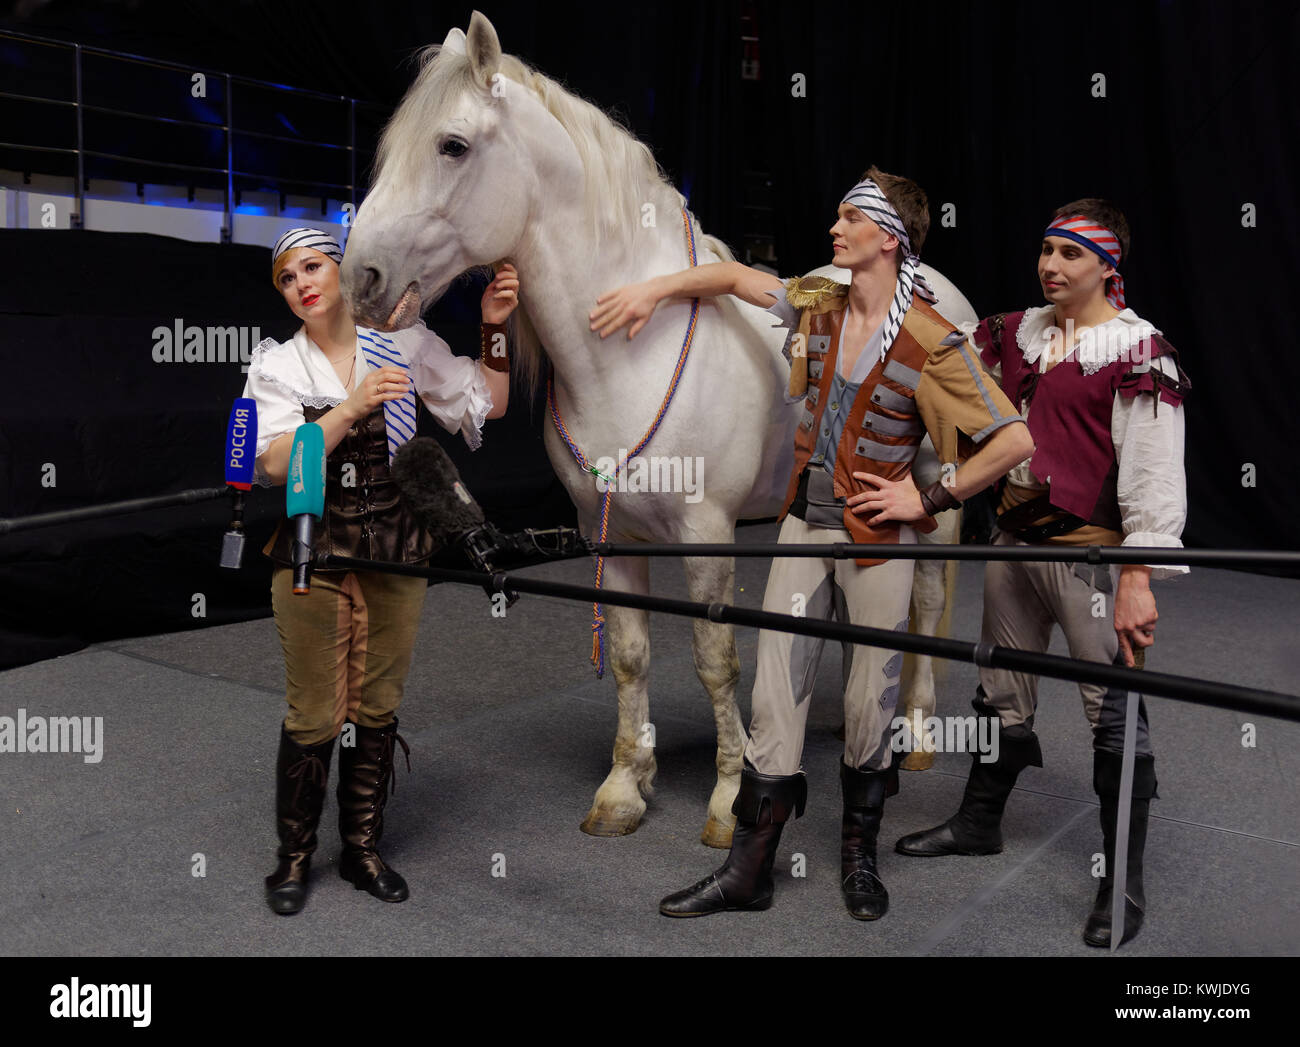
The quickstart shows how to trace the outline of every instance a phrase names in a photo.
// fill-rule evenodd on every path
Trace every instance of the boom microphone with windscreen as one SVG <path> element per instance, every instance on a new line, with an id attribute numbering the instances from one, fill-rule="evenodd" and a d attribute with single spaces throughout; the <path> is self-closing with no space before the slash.
<path id="1" fill-rule="evenodd" d="M 296 529 L 292 547 L 293 573 L 293 593 L 300 595 L 310 593 L 310 574 L 315 522 L 323 517 L 325 496 L 326 466 L 323 431 L 317 423 L 305 423 L 294 432 L 286 488 L 286 510 Z"/>
<path id="2" fill-rule="evenodd" d="M 390 471 L 417 521 L 431 533 L 440 546 L 455 546 L 465 536 L 485 526 L 485 518 L 481 508 L 463 485 L 454 464 L 439 443 L 428 436 L 410 440 L 397 450 Z"/>
<path id="3" fill-rule="evenodd" d="M 477 568 L 491 575 L 500 571 L 511 561 L 528 563 L 589 551 L 589 544 L 575 529 L 562 527 L 546 531 L 527 530 L 518 534 L 505 534 L 485 520 L 483 511 L 464 486 L 454 464 L 439 443 L 431 438 L 423 437 L 408 441 L 394 455 L 391 472 L 417 521 L 430 532 L 441 546 L 459 548 Z M 507 591 L 508 601 L 512 604 L 518 595 Z"/>

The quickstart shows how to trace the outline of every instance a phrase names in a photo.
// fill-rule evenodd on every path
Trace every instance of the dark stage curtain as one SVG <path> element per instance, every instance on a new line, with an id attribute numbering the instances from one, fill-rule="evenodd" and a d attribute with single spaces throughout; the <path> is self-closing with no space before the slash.
<path id="1" fill-rule="evenodd" d="M 1056 206 L 1087 195 L 1109 198 L 1125 211 L 1132 229 L 1131 261 L 1122 264 L 1129 306 L 1160 328 L 1176 348 L 1195 388 L 1187 403 L 1186 465 L 1191 508 L 1183 540 L 1191 547 L 1297 548 L 1300 492 L 1289 461 L 1300 430 L 1290 396 L 1300 384 L 1300 359 L 1290 346 L 1291 287 L 1300 272 L 1296 183 L 1300 99 L 1290 67 L 1300 41 L 1300 6 L 1187 2 L 1050 7 L 1027 2 L 870 6 L 858 18 L 837 7 L 764 2 L 760 3 L 766 115 L 777 147 L 768 153 L 779 192 L 776 233 L 783 272 L 798 273 L 830 261 L 828 229 L 841 196 L 870 164 L 916 179 L 929 194 L 932 224 L 922 257 L 959 285 L 981 315 L 1043 304 L 1034 266 L 1042 232 Z M 792 97 L 791 77 L 805 74 L 807 97 Z M 945 204 L 954 205 L 955 227 L 941 224 Z M 1094 75 L 1105 75 L 1105 97 L 1094 97 Z M 1242 224 L 1249 204 L 1254 224 Z"/>

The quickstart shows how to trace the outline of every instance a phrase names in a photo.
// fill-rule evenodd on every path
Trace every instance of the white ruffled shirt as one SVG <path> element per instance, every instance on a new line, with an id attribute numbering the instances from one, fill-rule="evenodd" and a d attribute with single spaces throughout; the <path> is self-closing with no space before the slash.
<path id="1" fill-rule="evenodd" d="M 1161 402 L 1155 410 L 1149 396 L 1126 397 L 1116 393 L 1110 429 L 1118 463 L 1117 490 L 1125 546 L 1182 547 L 1181 534 L 1186 520 L 1187 504 L 1184 464 L 1185 420 L 1182 406 Z M 1144 339 L 1161 332 L 1128 308 L 1107 322 L 1079 332 L 1074 348 L 1058 366 L 1069 366 L 1072 357 L 1086 374 L 1094 373 L 1125 354 Z M 1039 363 L 1040 373 L 1047 370 L 1048 333 L 1054 325 L 1054 306 L 1048 305 L 1026 310 L 1015 338 L 1028 364 Z M 1043 489 L 1046 485 L 1030 471 L 1028 460 L 1008 472 L 1009 481 L 1027 489 Z M 1152 580 L 1188 573 L 1186 566 L 1152 566 Z M 1159 357 L 1148 364 L 1175 379 L 1178 372 L 1169 357 Z M 1029 417 L 1025 404 L 1020 404 L 1022 416 Z"/>
<path id="2" fill-rule="evenodd" d="M 304 424 L 303 406 L 330 408 L 343 402 L 352 391 L 345 389 L 323 352 L 301 327 L 286 343 L 265 338 L 253 351 L 243 396 L 256 400 L 258 434 L 256 455 L 259 460 L 273 441 Z M 454 355 L 447 343 L 418 321 L 413 327 L 384 335 L 408 364 L 416 392 L 437 422 L 450 433 L 460 433 L 472 451 L 482 445 L 481 428 L 494 403 L 481 369 L 474 359 Z M 358 336 L 353 389 L 372 368 L 363 351 Z M 258 478 L 266 482 L 259 465 Z M 359 336 L 369 330 L 357 327 Z"/>

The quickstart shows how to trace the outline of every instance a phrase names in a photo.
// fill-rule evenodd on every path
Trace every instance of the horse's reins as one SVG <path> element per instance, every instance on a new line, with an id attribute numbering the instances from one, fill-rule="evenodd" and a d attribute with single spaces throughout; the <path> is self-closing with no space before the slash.
<path id="1" fill-rule="evenodd" d="M 607 482 L 602 497 L 599 542 L 607 542 L 610 503 L 617 477 L 630 461 L 640 454 L 657 432 L 675 395 L 694 336 L 701 302 L 695 297 L 691 302 L 691 312 L 688 326 L 668 389 L 652 424 L 638 443 L 616 467 L 612 477 L 607 477 L 595 468 L 572 438 L 560 415 L 556 398 L 553 367 L 548 377 L 548 404 L 553 422 L 581 469 Z M 603 678 L 605 668 L 602 605 L 598 602 L 593 604 L 593 639 L 591 659 L 598 678 Z M 697 266 L 696 247 L 692 224 L 684 207 L 681 212 L 685 229 L 690 267 Z M 604 558 L 603 554 L 597 558 L 595 572 L 595 587 L 598 591 L 602 585 Z"/>

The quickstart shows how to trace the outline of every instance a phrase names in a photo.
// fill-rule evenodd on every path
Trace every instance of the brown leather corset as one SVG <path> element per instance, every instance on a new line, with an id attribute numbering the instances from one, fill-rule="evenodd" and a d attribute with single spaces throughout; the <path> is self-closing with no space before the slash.
<path id="1" fill-rule="evenodd" d="M 434 539 L 415 520 L 389 472 L 387 438 L 382 409 L 378 409 L 352 426 L 327 460 L 324 518 L 316 525 L 312 559 L 332 554 L 399 563 L 418 563 L 427 560 L 434 550 Z M 291 567 L 293 526 L 284 518 L 265 551 L 274 562 Z M 314 422 L 331 409 L 303 406 L 305 422 Z"/>

